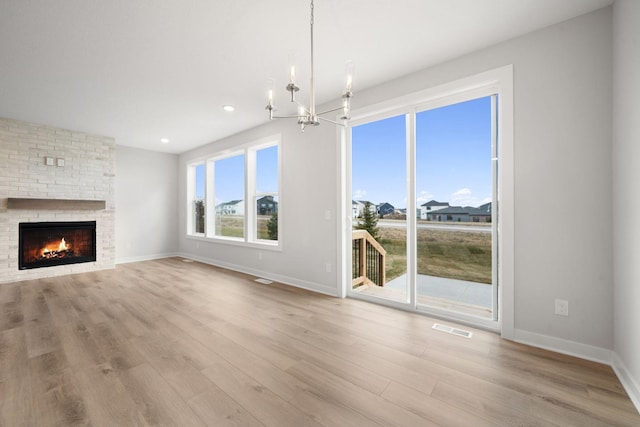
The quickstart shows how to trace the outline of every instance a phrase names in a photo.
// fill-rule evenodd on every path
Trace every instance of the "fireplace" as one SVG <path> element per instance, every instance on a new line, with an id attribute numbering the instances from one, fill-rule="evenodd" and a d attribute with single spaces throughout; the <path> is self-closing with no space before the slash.
<path id="1" fill-rule="evenodd" d="M 19 223 L 19 266 L 21 270 L 71 264 L 96 261 L 96 221 L 86 221 L 82 222 L 53 222 Z"/>

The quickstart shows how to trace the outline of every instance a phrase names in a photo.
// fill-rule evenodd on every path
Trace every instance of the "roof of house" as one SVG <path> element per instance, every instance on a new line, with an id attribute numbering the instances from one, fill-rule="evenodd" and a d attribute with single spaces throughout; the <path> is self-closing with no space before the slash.
<path id="1" fill-rule="evenodd" d="M 269 195 L 265 196 L 264 196 L 257 200 L 258 202 L 263 201 L 268 201 L 272 203 L 277 204 L 278 202 L 274 200 L 273 196 Z"/>
<path id="2" fill-rule="evenodd" d="M 470 215 L 483 216 L 490 215 L 492 212 L 478 208 L 469 206 L 462 207 L 460 206 L 451 206 L 446 208 L 445 208 L 434 211 L 427 213 L 430 215 L 455 214 L 463 215 L 466 214 Z"/>
<path id="3" fill-rule="evenodd" d="M 488 202 L 478 207 L 479 210 L 485 211 L 485 213 L 491 213 L 492 209 L 492 202 Z"/>
<path id="4" fill-rule="evenodd" d="M 449 206 L 449 203 L 447 202 L 440 202 L 433 200 L 430 201 L 425 203 L 420 206 L 424 206 L 429 207 L 436 206 Z"/>
<path id="5" fill-rule="evenodd" d="M 235 205 L 241 202 L 243 202 L 243 200 L 234 200 L 227 202 L 223 202 L 217 205 L 218 207 L 223 206 L 228 206 Z"/>
<path id="6" fill-rule="evenodd" d="M 437 210 L 432 212 L 428 212 L 429 215 L 456 214 L 468 214 L 468 212 L 467 208 L 458 206 L 451 206 L 449 207 Z"/>

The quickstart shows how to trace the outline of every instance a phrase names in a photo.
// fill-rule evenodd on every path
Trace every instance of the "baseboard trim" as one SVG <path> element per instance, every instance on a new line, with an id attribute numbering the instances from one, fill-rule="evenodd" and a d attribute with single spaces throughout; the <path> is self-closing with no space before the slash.
<path id="1" fill-rule="evenodd" d="M 174 257 L 181 256 L 177 253 L 162 253 L 160 254 L 155 254 L 139 256 L 131 257 L 126 257 L 116 258 L 115 264 L 123 264 L 137 262 L 147 261 L 161 259 Z"/>
<path id="2" fill-rule="evenodd" d="M 521 343 L 580 358 L 608 365 L 612 365 L 612 351 L 610 350 L 585 344 L 532 332 L 515 329 L 514 341 Z"/>
<path id="3" fill-rule="evenodd" d="M 514 341 L 524 344 L 596 362 L 611 366 L 636 409 L 640 412 L 640 387 L 636 381 L 629 372 L 622 360 L 615 351 L 549 336 L 521 330 L 515 330 L 515 334 Z"/>
<path id="4" fill-rule="evenodd" d="M 612 352 L 612 363 L 611 365 L 623 386 L 623 387 L 640 414 L 640 386 L 636 380 L 632 377 L 621 358 L 617 354 L 616 352 Z"/>
<path id="5" fill-rule="evenodd" d="M 223 268 L 258 277 L 264 278 L 291 286 L 331 296 L 338 297 L 338 289 L 329 287 L 321 284 L 302 280 L 269 272 L 259 270 L 210 258 L 198 256 L 191 254 L 182 253 L 177 255 L 210 265 Z"/>

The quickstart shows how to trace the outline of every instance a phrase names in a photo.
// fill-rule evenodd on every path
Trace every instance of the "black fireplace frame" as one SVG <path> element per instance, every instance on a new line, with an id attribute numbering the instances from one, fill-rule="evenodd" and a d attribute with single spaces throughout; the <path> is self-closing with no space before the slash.
<path id="1" fill-rule="evenodd" d="M 31 222 L 19 223 L 19 243 L 18 247 L 19 261 L 19 269 L 23 270 L 64 265 L 91 262 L 95 262 L 97 259 L 96 221 L 67 221 L 65 222 Z M 93 253 L 86 256 L 77 256 L 65 258 L 57 258 L 54 260 L 41 260 L 33 262 L 26 262 L 24 259 L 24 235 L 25 231 L 36 230 L 42 230 L 49 229 L 52 233 L 73 229 L 88 229 L 93 232 L 90 234 L 93 241 Z"/>

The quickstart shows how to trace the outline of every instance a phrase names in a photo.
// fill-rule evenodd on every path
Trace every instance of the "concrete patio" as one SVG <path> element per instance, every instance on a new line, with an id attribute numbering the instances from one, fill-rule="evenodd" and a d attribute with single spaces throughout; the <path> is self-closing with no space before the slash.
<path id="1" fill-rule="evenodd" d="M 417 275 L 417 300 L 418 304 L 462 312 L 482 317 L 492 317 L 492 286 L 488 284 L 424 275 Z M 404 274 L 386 283 L 384 287 L 366 285 L 356 288 L 355 292 L 372 295 L 397 301 L 406 301 L 407 275 Z"/>

